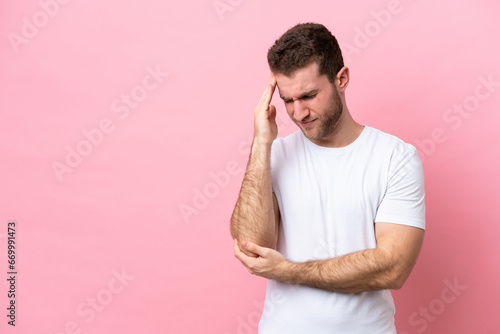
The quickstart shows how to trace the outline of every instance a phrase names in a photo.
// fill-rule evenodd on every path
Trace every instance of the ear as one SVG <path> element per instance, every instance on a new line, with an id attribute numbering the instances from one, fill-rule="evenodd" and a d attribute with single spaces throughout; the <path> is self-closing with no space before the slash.
<path id="1" fill-rule="evenodd" d="M 349 70 L 348 68 L 344 66 L 337 74 L 336 77 L 336 82 L 338 86 L 338 89 L 340 93 L 344 93 L 349 83 Z"/>

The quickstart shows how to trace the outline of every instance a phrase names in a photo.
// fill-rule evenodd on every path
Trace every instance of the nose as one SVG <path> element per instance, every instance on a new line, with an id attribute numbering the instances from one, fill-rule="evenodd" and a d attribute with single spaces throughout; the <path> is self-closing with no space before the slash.
<path id="1" fill-rule="evenodd" d="M 293 116 L 296 120 L 301 121 L 306 118 L 309 114 L 309 109 L 304 101 L 299 99 L 297 99 L 293 101 Z"/>

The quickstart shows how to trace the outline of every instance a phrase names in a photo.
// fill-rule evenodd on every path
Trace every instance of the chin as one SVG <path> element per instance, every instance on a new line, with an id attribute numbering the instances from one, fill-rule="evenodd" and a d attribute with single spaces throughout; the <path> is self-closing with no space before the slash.
<path id="1" fill-rule="evenodd" d="M 323 137 L 318 135 L 318 133 L 313 133 L 309 132 L 309 133 L 306 131 L 302 129 L 303 134 L 304 132 L 305 137 L 311 140 L 319 140 L 323 138 Z"/>

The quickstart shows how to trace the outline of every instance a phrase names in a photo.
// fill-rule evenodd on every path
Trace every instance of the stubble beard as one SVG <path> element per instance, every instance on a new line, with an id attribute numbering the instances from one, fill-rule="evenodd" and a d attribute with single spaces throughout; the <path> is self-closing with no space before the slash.
<path id="1" fill-rule="evenodd" d="M 327 112 L 325 112 L 323 117 L 317 120 L 320 120 L 319 128 L 316 134 L 307 134 L 303 128 L 302 130 L 304 134 L 308 139 L 317 140 L 325 138 L 333 132 L 339 121 L 343 111 L 343 106 L 341 101 L 340 96 L 336 89 L 333 95 L 332 95 L 330 103 L 327 108 Z"/>

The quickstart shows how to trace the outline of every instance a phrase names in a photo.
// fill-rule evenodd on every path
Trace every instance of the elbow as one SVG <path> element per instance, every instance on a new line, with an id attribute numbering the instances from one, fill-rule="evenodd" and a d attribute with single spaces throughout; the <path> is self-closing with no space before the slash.
<path id="1" fill-rule="evenodd" d="M 238 237 L 238 234 L 236 229 L 235 226 L 233 219 L 231 217 L 230 224 L 230 234 L 233 240 Z"/>
<path id="2" fill-rule="evenodd" d="M 230 234 L 233 240 L 236 238 L 237 240 L 239 235 L 238 226 L 238 209 L 236 206 L 232 213 L 230 218 L 229 221 Z"/>
<path id="3" fill-rule="evenodd" d="M 394 256 L 393 254 L 386 254 L 384 263 L 381 267 L 380 275 L 381 280 L 380 282 L 383 289 L 400 290 L 404 285 L 412 270 L 414 263 L 409 262 L 398 256 Z"/>
<path id="4" fill-rule="evenodd" d="M 406 280 L 407 279 L 394 279 L 390 284 L 388 288 L 392 290 L 398 290 L 402 288 Z"/>
<path id="5" fill-rule="evenodd" d="M 387 288 L 393 290 L 400 290 L 404 285 L 410 273 L 406 270 L 400 269 L 399 268 L 393 270 L 387 283 Z"/>
<path id="6" fill-rule="evenodd" d="M 385 289 L 398 290 L 402 288 L 410 274 L 411 270 L 408 266 L 397 258 L 393 258 L 388 259 L 383 266 L 379 268 L 378 282 L 377 286 L 381 289 Z"/>

